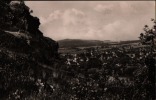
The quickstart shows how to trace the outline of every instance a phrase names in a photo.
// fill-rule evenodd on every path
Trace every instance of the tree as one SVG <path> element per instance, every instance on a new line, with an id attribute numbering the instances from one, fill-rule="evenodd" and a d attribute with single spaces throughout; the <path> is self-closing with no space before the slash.
<path id="1" fill-rule="evenodd" d="M 156 34 L 156 20 L 155 19 L 151 19 L 152 22 L 154 22 L 154 24 L 152 28 L 148 28 L 150 27 L 147 25 L 145 25 L 143 29 L 144 31 L 144 33 L 140 33 L 140 37 L 139 37 L 141 41 L 141 42 L 143 45 L 147 44 L 152 46 L 152 48 L 155 44 Z"/>
<path id="2" fill-rule="evenodd" d="M 145 25 L 143 29 L 144 31 L 144 33 L 141 33 L 139 38 L 140 38 L 142 44 L 144 45 L 146 44 L 150 46 L 151 48 L 150 52 L 149 50 L 150 54 L 145 58 L 145 63 L 148 68 L 148 74 L 149 88 L 148 86 L 149 91 L 148 89 L 149 94 L 152 98 L 152 100 L 154 100 L 155 96 L 155 80 L 154 82 L 155 78 L 155 63 L 156 63 L 155 61 L 153 52 L 156 40 L 155 41 L 156 37 L 156 21 L 155 19 L 151 19 L 152 22 L 154 22 L 154 24 L 152 28 L 148 28 L 150 27 L 147 25 Z"/>

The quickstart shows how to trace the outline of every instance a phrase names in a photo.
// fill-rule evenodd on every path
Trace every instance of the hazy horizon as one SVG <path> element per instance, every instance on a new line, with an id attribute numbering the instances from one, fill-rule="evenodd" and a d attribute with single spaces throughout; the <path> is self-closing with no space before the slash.
<path id="1" fill-rule="evenodd" d="M 40 27 L 39 29 L 43 32 L 45 36 L 49 37 L 55 40 L 70 39 L 96 40 L 109 40 L 113 41 L 132 40 L 137 40 L 139 36 L 140 33 L 143 32 L 143 28 L 146 24 L 150 26 L 151 27 L 153 23 L 151 22 L 151 18 L 155 18 L 155 1 L 25 1 L 26 5 L 30 7 L 33 11 L 33 15 L 39 18 L 41 23 Z"/>
<path id="2" fill-rule="evenodd" d="M 78 38 L 74 39 L 70 38 L 66 38 L 64 39 L 57 40 L 55 41 L 68 40 L 84 40 L 88 41 L 86 40 L 91 41 L 107 41 L 114 42 L 127 41 L 135 41 L 139 40 L 139 38 L 131 40 L 104 40 L 92 39 L 80 39 Z"/>

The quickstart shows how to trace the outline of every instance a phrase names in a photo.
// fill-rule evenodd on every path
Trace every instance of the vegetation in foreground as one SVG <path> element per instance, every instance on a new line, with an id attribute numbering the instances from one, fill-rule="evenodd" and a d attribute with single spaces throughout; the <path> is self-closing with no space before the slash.
<path id="1" fill-rule="evenodd" d="M 5 99 L 11 100 L 15 99 L 16 100 L 49 100 L 53 99 L 54 100 L 110 100 L 153 100 L 154 92 L 153 87 L 155 83 L 154 73 L 155 63 L 155 59 L 156 51 L 151 56 L 149 48 L 133 48 L 129 47 L 111 48 L 108 50 L 101 51 L 100 48 L 87 49 L 85 53 L 75 54 L 62 54 L 58 60 L 50 67 L 47 65 L 38 64 L 32 61 L 31 64 L 34 64 L 34 66 L 41 66 L 42 70 L 40 68 L 38 73 L 34 73 L 32 67 L 24 67 L 29 66 L 27 62 L 20 65 L 23 61 L 31 61 L 31 59 L 26 57 L 20 58 L 17 57 L 15 61 L 9 59 L 11 58 L 3 54 L 3 62 L 5 58 L 6 60 L 5 66 L 8 66 L 5 71 L 1 71 L 1 78 L 2 82 L 3 90 L 1 97 L 4 96 Z M 1 53 L 5 54 L 5 51 L 1 51 Z"/>

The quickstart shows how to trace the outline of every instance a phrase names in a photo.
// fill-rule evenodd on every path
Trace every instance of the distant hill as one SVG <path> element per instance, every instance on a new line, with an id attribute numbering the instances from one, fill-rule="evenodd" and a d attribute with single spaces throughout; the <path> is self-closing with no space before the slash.
<path id="1" fill-rule="evenodd" d="M 135 43 L 139 43 L 141 41 L 139 40 L 131 40 L 127 41 L 120 41 L 120 44 L 126 44 Z"/>
<path id="2" fill-rule="evenodd" d="M 64 48 L 77 47 L 83 47 L 96 46 L 100 46 L 105 43 L 103 42 L 105 41 L 95 40 L 88 40 L 74 39 L 63 39 L 65 40 L 60 40 L 58 41 L 60 48 Z"/>
<path id="3" fill-rule="evenodd" d="M 138 40 L 131 40 L 125 41 L 115 42 L 108 40 L 101 41 L 99 40 L 88 40 L 74 39 L 63 39 L 65 40 L 60 40 L 58 41 L 60 48 L 67 48 L 82 47 L 86 47 L 95 46 L 99 46 L 110 45 L 108 44 L 112 45 L 113 44 L 111 43 L 120 45 L 125 44 L 137 43 L 140 41 Z"/>

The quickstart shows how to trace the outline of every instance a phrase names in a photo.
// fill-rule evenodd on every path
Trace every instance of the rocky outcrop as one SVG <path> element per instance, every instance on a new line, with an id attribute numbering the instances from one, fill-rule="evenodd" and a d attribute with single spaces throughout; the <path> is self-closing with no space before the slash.
<path id="1" fill-rule="evenodd" d="M 43 33 L 38 29 L 40 24 L 40 22 L 38 18 L 31 15 L 32 11 L 30 8 L 25 5 L 23 1 L 4 1 L 2 0 L 0 4 L 2 5 L 0 7 L 4 14 L 0 16 L 0 18 L 2 21 L 1 25 L 0 26 L 0 46 L 1 48 L 5 48 L 7 49 L 29 54 L 29 55 L 32 54 L 32 55 L 36 53 L 38 55 L 44 57 L 44 56 L 48 59 L 44 59 L 47 60 L 51 57 L 54 57 L 57 53 L 57 43 L 53 40 L 49 38 L 43 36 Z M 41 58 L 40 56 L 39 58 Z"/>
<path id="2" fill-rule="evenodd" d="M 39 20 L 37 17 L 33 17 L 29 8 L 23 3 L 25 2 L 13 2 L 1 0 L 0 5 L 0 9 L 3 13 L 4 14 L 0 14 L 0 22 L 1 20 L 0 27 L 0 95 L 0 99 L 4 97 L 4 96 L 8 97 L 8 95 L 12 94 L 16 89 L 20 90 L 29 92 L 28 89 L 33 90 L 34 86 L 30 86 L 35 84 L 35 80 L 42 77 L 42 72 L 45 68 L 44 69 L 42 65 L 46 65 L 52 67 L 55 62 L 56 57 L 57 59 L 58 51 L 58 43 L 50 38 L 46 37 L 44 37 L 42 32 L 38 29 L 40 24 Z"/>

